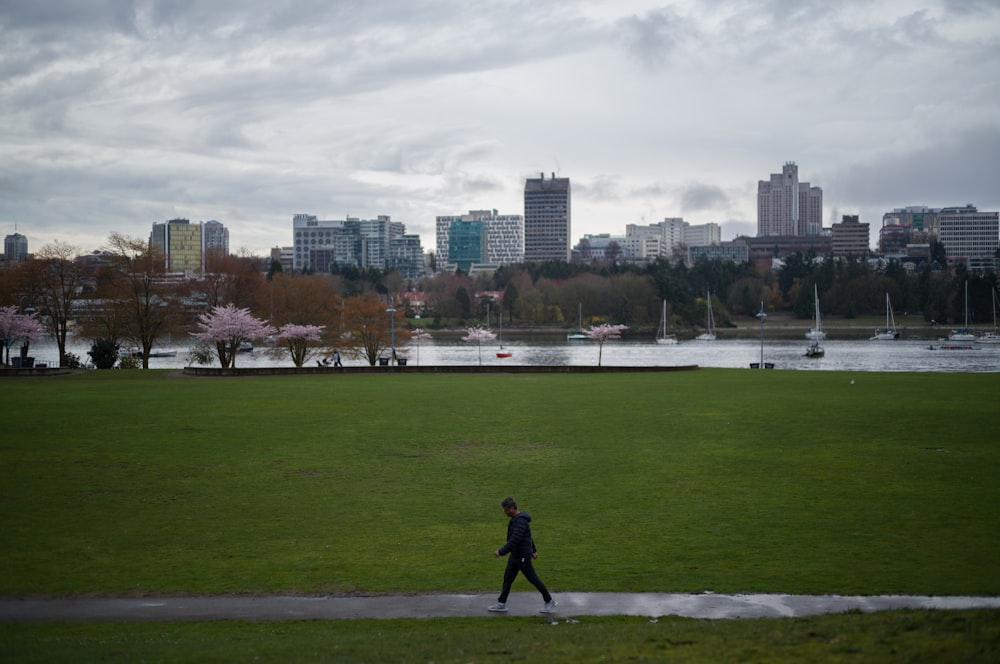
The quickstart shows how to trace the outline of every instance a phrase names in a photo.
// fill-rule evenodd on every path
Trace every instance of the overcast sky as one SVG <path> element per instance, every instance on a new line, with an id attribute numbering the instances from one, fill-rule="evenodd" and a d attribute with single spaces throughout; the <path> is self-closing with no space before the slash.
<path id="1" fill-rule="evenodd" d="M 756 183 L 795 160 L 801 179 L 823 188 L 826 227 L 847 213 L 871 224 L 874 244 L 883 212 L 907 205 L 1000 207 L 1000 4 L 994 0 L 797 0 L 658 2 L 653 1 L 353 0 L 8 0 L 0 7 L 0 232 L 26 234 L 32 252 L 57 239 L 87 251 L 101 247 L 113 230 L 146 239 L 153 223 L 177 217 L 222 221 L 230 230 L 230 249 L 259 253 L 291 244 L 291 218 L 299 211 L 327 219 L 392 215 L 434 251 L 434 217 L 496 207 L 503 214 L 523 214 L 524 178 L 553 173 L 572 179 L 572 242 L 586 233 L 624 234 L 625 225 L 681 216 L 691 223 L 720 222 L 724 240 L 756 232 Z"/>

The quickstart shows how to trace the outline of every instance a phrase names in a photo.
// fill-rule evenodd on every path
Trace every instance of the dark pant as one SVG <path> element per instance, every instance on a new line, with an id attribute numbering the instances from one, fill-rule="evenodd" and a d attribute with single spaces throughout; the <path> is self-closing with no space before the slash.
<path id="1" fill-rule="evenodd" d="M 534 570 L 531 557 L 523 558 L 510 554 L 504 574 L 502 591 L 498 599 L 499 602 L 506 603 L 512 585 L 518 573 L 521 572 L 524 576 L 542 595 L 544 601 L 549 602 L 552 598 L 545 585 Z"/>

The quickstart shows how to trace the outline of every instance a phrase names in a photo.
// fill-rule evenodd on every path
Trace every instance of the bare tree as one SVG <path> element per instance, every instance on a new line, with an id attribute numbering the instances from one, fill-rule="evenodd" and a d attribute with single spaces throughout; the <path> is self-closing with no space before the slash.
<path id="1" fill-rule="evenodd" d="M 57 342 L 60 366 L 66 366 L 66 344 L 70 323 L 75 317 L 76 304 L 82 299 L 84 287 L 90 271 L 86 264 L 75 259 L 79 253 L 77 249 L 65 243 L 57 242 L 43 246 L 31 264 L 38 300 L 37 304 L 42 322 Z"/>

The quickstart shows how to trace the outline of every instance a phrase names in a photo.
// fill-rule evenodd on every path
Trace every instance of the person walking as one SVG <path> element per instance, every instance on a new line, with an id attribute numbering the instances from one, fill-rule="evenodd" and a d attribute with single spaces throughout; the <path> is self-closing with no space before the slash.
<path id="1" fill-rule="evenodd" d="M 339 351 L 335 349 L 333 356 L 333 365 L 336 367 L 342 367 L 341 358 Z"/>
<path id="2" fill-rule="evenodd" d="M 531 517 L 528 513 L 519 510 L 516 501 L 510 496 L 501 501 L 501 507 L 508 518 L 507 541 L 503 546 L 492 553 L 495 558 L 510 554 L 504 574 L 502 590 L 497 603 L 489 606 L 488 610 L 494 612 L 507 612 L 506 603 L 514 580 L 519 572 L 541 593 L 544 603 L 540 612 L 545 613 L 553 611 L 557 604 L 542 581 L 535 572 L 532 561 L 538 557 L 537 550 L 533 541 L 530 525 Z"/>

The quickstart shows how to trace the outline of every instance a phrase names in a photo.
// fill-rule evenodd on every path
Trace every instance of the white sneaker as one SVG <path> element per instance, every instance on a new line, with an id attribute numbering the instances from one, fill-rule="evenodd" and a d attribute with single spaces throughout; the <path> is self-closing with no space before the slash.
<path id="1" fill-rule="evenodd" d="M 547 613 L 552 612 L 555 608 L 558 603 L 554 598 L 549 601 L 545 603 L 543 607 L 540 611 L 542 613 Z"/>
<path id="2" fill-rule="evenodd" d="M 488 611 L 495 612 L 507 612 L 507 608 L 505 603 L 498 602 L 488 607 Z"/>

